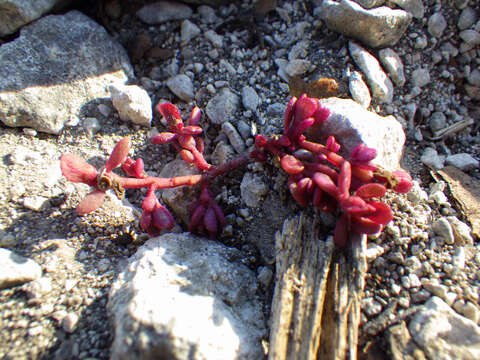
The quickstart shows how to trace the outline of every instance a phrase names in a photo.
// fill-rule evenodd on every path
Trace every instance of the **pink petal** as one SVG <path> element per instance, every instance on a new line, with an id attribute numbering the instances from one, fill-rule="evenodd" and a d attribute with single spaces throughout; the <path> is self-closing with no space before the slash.
<path id="1" fill-rule="evenodd" d="M 130 138 L 123 138 L 116 144 L 111 154 L 107 160 L 105 164 L 105 168 L 106 172 L 108 172 L 122 164 L 125 160 L 130 150 Z"/>
<path id="2" fill-rule="evenodd" d="M 304 170 L 304 166 L 302 162 L 293 156 L 291 155 L 286 155 L 282 157 L 281 161 L 281 165 L 284 171 L 291 175 L 300 173 Z"/>
<path id="3" fill-rule="evenodd" d="M 377 210 L 371 215 L 366 216 L 369 220 L 375 223 L 383 225 L 387 225 L 393 218 L 393 214 L 390 207 L 386 204 L 381 202 L 374 201 L 370 201 L 368 204 L 372 206 Z"/>
<path id="4" fill-rule="evenodd" d="M 342 214 L 337 220 L 335 229 L 334 234 L 334 241 L 337 247 L 341 249 L 344 249 L 347 243 L 349 234 L 348 227 L 348 217 L 346 214 Z"/>
<path id="5" fill-rule="evenodd" d="M 152 139 L 152 143 L 157 145 L 160 144 L 164 144 L 169 142 L 173 140 L 177 137 L 177 134 L 170 132 L 161 132 L 153 137 Z"/>
<path id="6" fill-rule="evenodd" d="M 387 191 L 386 187 L 381 184 L 375 183 L 371 183 L 360 186 L 357 190 L 356 195 L 362 198 L 367 199 L 374 197 L 383 197 Z"/>
<path id="7" fill-rule="evenodd" d="M 196 106 L 192 109 L 188 123 L 188 125 L 198 125 L 200 121 L 201 117 L 201 111 L 199 107 L 197 106 Z"/>
<path id="8" fill-rule="evenodd" d="M 95 190 L 86 195 L 86 196 L 79 204 L 76 209 L 76 210 L 79 215 L 83 215 L 94 211 L 100 207 L 102 206 L 103 200 L 105 196 L 105 191 Z"/>
<path id="9" fill-rule="evenodd" d="M 332 196 L 332 197 L 337 198 L 339 193 L 337 187 L 330 177 L 322 173 L 316 172 L 313 177 L 313 180 L 317 185 L 320 189 Z"/>
<path id="10" fill-rule="evenodd" d="M 159 207 L 157 204 L 157 206 L 153 212 L 152 218 L 152 222 L 155 227 L 159 229 L 170 229 L 175 225 L 174 220 L 168 209 L 161 205 Z"/>
<path id="11" fill-rule="evenodd" d="M 350 189 L 352 172 L 351 170 L 351 166 L 349 162 L 345 160 L 341 165 L 340 168 L 340 172 L 338 176 L 337 184 L 340 198 L 341 197 L 348 197 Z"/>
<path id="12" fill-rule="evenodd" d="M 92 165 L 88 164 L 85 160 L 76 155 L 72 154 L 63 154 L 60 159 L 60 166 L 62 173 L 69 181 L 74 182 L 78 182 L 87 184 L 91 186 L 96 186 L 98 173 L 96 169 Z"/>
<path id="13" fill-rule="evenodd" d="M 296 97 L 292 97 L 288 103 L 286 109 L 284 117 L 284 131 L 286 132 L 290 126 L 290 124 L 293 118 L 295 105 L 297 101 L 297 99 Z"/>

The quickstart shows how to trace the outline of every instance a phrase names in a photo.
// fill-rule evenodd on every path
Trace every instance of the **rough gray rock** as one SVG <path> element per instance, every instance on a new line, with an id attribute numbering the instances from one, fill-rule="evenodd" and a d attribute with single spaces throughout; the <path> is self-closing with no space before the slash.
<path id="1" fill-rule="evenodd" d="M 381 67 L 377 59 L 362 47 L 350 40 L 349 45 L 350 53 L 356 64 L 357 64 L 364 74 L 373 96 L 376 100 L 382 103 L 391 103 L 393 98 L 393 85 L 392 83 Z"/>
<path id="2" fill-rule="evenodd" d="M 181 42 L 182 44 L 186 44 L 191 40 L 200 34 L 201 32 L 200 28 L 196 25 L 188 20 L 184 20 L 182 23 L 181 28 Z"/>
<path id="3" fill-rule="evenodd" d="M 461 30 L 464 30 L 469 28 L 478 20 L 478 16 L 475 10 L 470 7 L 465 7 L 467 8 L 463 9 L 461 13 L 457 23 L 457 27 Z"/>
<path id="4" fill-rule="evenodd" d="M 233 259 L 240 259 L 241 255 L 237 250 L 188 234 L 167 234 L 150 240 L 136 252 L 112 286 L 107 307 L 115 328 L 115 336 L 111 350 L 111 359 L 151 359 L 161 356 L 171 359 L 260 359 L 264 357 L 261 340 L 265 333 L 265 322 L 260 301 L 257 297 L 257 280 L 254 272 Z"/>
<path id="5" fill-rule="evenodd" d="M 383 5 L 385 2 L 385 0 L 355 0 L 355 2 L 359 3 L 362 7 L 370 9 L 371 8 L 377 7 Z"/>
<path id="6" fill-rule="evenodd" d="M 472 157 L 470 154 L 466 153 L 460 153 L 456 154 L 447 156 L 445 161 L 447 165 L 452 165 L 458 168 L 463 171 L 467 171 L 475 169 L 479 167 L 479 161 Z"/>
<path id="7" fill-rule="evenodd" d="M 71 118 L 78 118 L 83 106 L 95 99 L 109 97 L 107 86 L 114 83 L 121 84 L 134 74 L 124 49 L 108 35 L 106 30 L 78 11 L 72 11 L 64 15 L 47 16 L 24 28 L 17 39 L 0 47 L 0 61 L 2 68 L 0 75 L 0 119 L 5 125 L 18 127 L 22 126 L 57 135 Z"/>
<path id="8" fill-rule="evenodd" d="M 136 13 L 137 17 L 147 24 L 151 25 L 160 24 L 168 21 L 175 20 L 183 20 L 187 19 L 191 17 L 193 13 L 192 9 L 187 5 L 172 1 L 159 1 L 154 3 L 148 4 L 144 6 Z"/>
<path id="9" fill-rule="evenodd" d="M 192 81 L 186 74 L 180 74 L 175 76 L 168 79 L 166 84 L 171 91 L 178 97 L 185 102 L 189 102 L 193 100 L 194 96 L 194 86 Z"/>
<path id="10" fill-rule="evenodd" d="M 130 85 L 114 84 L 109 87 L 113 105 L 118 112 L 119 116 L 122 121 L 130 121 L 135 124 L 150 127 L 152 119 L 152 105 L 151 100 L 147 92 L 143 89 L 136 85 Z"/>
<path id="11" fill-rule="evenodd" d="M 429 83 L 430 83 L 430 73 L 428 69 L 429 68 L 418 68 L 412 72 L 411 77 L 413 86 L 418 87 L 423 87 Z"/>
<path id="12" fill-rule="evenodd" d="M 32 260 L 19 255 L 7 249 L 0 248 L 0 289 L 8 288 L 14 286 L 21 284 L 40 278 L 42 274 L 41 268 L 37 263 Z"/>
<path id="13" fill-rule="evenodd" d="M 11 34 L 18 30 L 20 27 L 40 17 L 54 7 L 58 3 L 62 0 L 26 0 L 22 1 L 16 0 L 0 0 L 0 36 L 3 36 Z"/>
<path id="14" fill-rule="evenodd" d="M 480 328 L 472 321 L 459 315 L 442 300 L 435 296 L 426 302 L 424 308 L 417 313 L 409 323 L 409 330 L 415 342 L 420 346 L 427 356 L 427 358 L 433 358 L 441 360 L 454 359 L 472 360 L 480 358 Z"/>
<path id="15" fill-rule="evenodd" d="M 429 18 L 428 23 L 428 32 L 433 36 L 439 39 L 442 35 L 447 26 L 447 23 L 444 17 L 441 12 L 436 12 Z"/>
<path id="16" fill-rule="evenodd" d="M 219 125 L 226 121 L 235 122 L 233 116 L 237 110 L 240 102 L 239 97 L 227 88 L 223 88 L 217 95 L 208 102 L 206 109 L 206 113 L 208 117 L 214 124 Z"/>
<path id="17" fill-rule="evenodd" d="M 394 50 L 390 48 L 386 48 L 379 51 L 379 57 L 380 61 L 384 67 L 390 77 L 394 82 L 398 86 L 403 86 L 406 80 L 404 74 L 403 63 L 398 55 Z"/>
<path id="18" fill-rule="evenodd" d="M 342 146 L 340 153 L 344 156 L 349 157 L 353 148 L 360 143 L 364 143 L 369 147 L 377 149 L 377 157 L 374 162 L 390 170 L 395 170 L 399 168 L 399 162 L 401 158 L 405 137 L 401 124 L 392 116 L 383 117 L 368 111 L 360 105 L 352 100 L 348 99 L 332 98 L 320 99 L 321 105 L 327 107 L 330 111 L 330 117 L 322 124 L 318 128 L 321 134 L 333 135 Z M 308 136 L 325 144 L 326 139 L 325 135 L 318 136 L 315 127 L 309 129 Z"/>
<path id="19" fill-rule="evenodd" d="M 248 207 L 259 207 L 262 201 L 262 197 L 267 194 L 268 190 L 268 186 L 257 176 L 250 172 L 244 174 L 240 187 L 242 199 Z"/>
<path id="20" fill-rule="evenodd" d="M 349 80 L 349 87 L 350 93 L 353 99 L 363 107 L 366 109 L 370 106 L 371 100 L 371 96 L 368 87 L 364 81 L 361 73 L 357 71 L 353 71 L 348 78 Z"/>
<path id="21" fill-rule="evenodd" d="M 250 86 L 246 86 L 242 88 L 242 103 L 245 108 L 254 112 L 256 112 L 258 106 L 260 101 L 259 97 L 255 89 Z"/>
<path id="22" fill-rule="evenodd" d="M 440 156 L 434 148 L 429 147 L 425 148 L 423 153 L 420 159 L 421 162 L 429 167 L 440 170 L 444 167 L 445 156 Z"/>
<path id="23" fill-rule="evenodd" d="M 408 12 L 414 17 L 418 19 L 422 19 L 424 15 L 425 9 L 424 10 L 423 0 L 391 0 L 392 2 Z"/>
<path id="24" fill-rule="evenodd" d="M 322 2 L 321 12 L 321 16 L 329 28 L 333 30 L 354 38 L 369 46 L 374 48 L 388 46 L 392 46 L 397 43 L 405 31 L 411 20 L 411 15 L 403 10 L 397 9 L 395 10 L 385 6 L 368 10 L 364 9 L 358 4 L 352 1 L 346 0 L 342 0 L 338 2 L 331 0 L 326 0 Z"/>

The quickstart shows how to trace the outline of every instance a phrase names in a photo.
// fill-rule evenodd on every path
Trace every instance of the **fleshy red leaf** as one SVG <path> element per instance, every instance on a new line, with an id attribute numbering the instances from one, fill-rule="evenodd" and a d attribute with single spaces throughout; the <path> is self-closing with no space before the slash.
<path id="1" fill-rule="evenodd" d="M 372 148 L 368 148 L 364 143 L 361 143 L 355 147 L 352 151 L 350 161 L 355 162 L 366 163 L 372 160 L 377 156 L 377 152 L 376 149 Z"/>
<path id="2" fill-rule="evenodd" d="M 347 198 L 340 201 L 340 205 L 344 212 L 350 215 L 357 216 L 364 216 L 373 214 L 376 210 L 376 208 L 369 204 L 361 198 L 357 196 L 351 196 Z"/>
<path id="3" fill-rule="evenodd" d="M 201 117 L 201 111 L 199 107 L 197 106 L 196 106 L 192 109 L 188 123 L 188 125 L 198 125 L 200 121 Z"/>
<path id="4" fill-rule="evenodd" d="M 340 167 L 340 172 L 338 176 L 337 185 L 340 197 L 344 198 L 349 196 L 350 187 L 351 183 L 351 177 L 352 175 L 351 166 L 349 162 L 345 160 L 343 162 Z"/>
<path id="5" fill-rule="evenodd" d="M 172 131 L 177 131 L 183 128 L 183 124 L 178 108 L 174 105 L 170 103 L 162 103 L 157 106 L 157 107 L 159 111 L 166 120 L 169 126 Z"/>
<path id="6" fill-rule="evenodd" d="M 321 124 L 327 120 L 330 114 L 330 110 L 327 108 L 323 107 L 319 104 L 318 108 L 312 116 L 315 120 L 315 125 L 317 125 Z M 339 146 L 337 142 L 337 144 L 340 149 L 340 144 Z"/>
<path id="7" fill-rule="evenodd" d="M 341 249 L 344 249 L 347 243 L 349 234 L 348 228 L 349 223 L 348 222 L 348 217 L 346 214 L 342 214 L 337 220 L 335 229 L 334 234 L 334 241 L 337 247 Z"/>
<path id="8" fill-rule="evenodd" d="M 262 148 L 266 145 L 267 141 L 266 137 L 262 135 L 257 135 L 255 138 L 255 146 L 258 148 Z"/>
<path id="9" fill-rule="evenodd" d="M 152 223 L 156 228 L 161 229 L 170 229 L 175 225 L 174 220 L 168 209 L 161 205 L 159 207 L 157 204 L 157 206 L 153 212 L 152 217 Z"/>
<path id="10" fill-rule="evenodd" d="M 193 148 L 196 148 L 196 144 L 194 138 L 190 135 L 182 135 L 177 138 L 178 142 L 182 148 L 192 151 Z"/>
<path id="11" fill-rule="evenodd" d="M 195 160 L 194 156 L 193 155 L 189 150 L 183 149 L 180 151 L 180 155 L 183 160 L 187 163 L 190 164 L 194 162 Z"/>
<path id="12" fill-rule="evenodd" d="M 206 207 L 202 204 L 199 204 L 194 210 L 190 220 L 190 224 L 189 227 L 190 231 L 193 231 L 198 225 L 202 220 L 204 216 L 206 211 Z"/>
<path id="13" fill-rule="evenodd" d="M 86 196 L 78 205 L 76 209 L 76 210 L 79 215 L 83 215 L 92 212 L 101 207 L 102 204 L 105 196 L 105 191 L 95 190 L 86 195 Z"/>
<path id="14" fill-rule="evenodd" d="M 322 199 L 322 195 L 323 193 L 321 189 L 317 187 L 315 187 L 313 194 L 312 202 L 313 206 L 318 207 L 316 208 L 320 207 Z"/>
<path id="15" fill-rule="evenodd" d="M 313 117 L 312 116 L 318 108 L 319 106 L 318 100 L 314 98 L 310 98 L 302 95 L 298 100 L 295 105 L 295 122 L 299 122 L 307 118 Z"/>
<path id="16" fill-rule="evenodd" d="M 317 185 L 320 189 L 332 196 L 332 197 L 337 198 L 339 192 L 338 191 L 337 187 L 330 177 L 325 174 L 317 172 L 313 175 L 313 180 Z"/>
<path id="17" fill-rule="evenodd" d="M 182 134 L 187 135 L 198 135 L 202 133 L 203 129 L 199 126 L 190 125 L 190 126 L 183 127 L 182 132 Z"/>
<path id="18" fill-rule="evenodd" d="M 204 144 L 204 140 L 200 137 L 195 137 L 195 141 L 196 147 L 199 153 L 203 153 L 205 145 Z"/>
<path id="19" fill-rule="evenodd" d="M 304 166 L 302 162 L 293 156 L 291 155 L 286 155 L 282 157 L 281 161 L 281 165 L 284 171 L 292 175 L 301 173 L 304 169 Z"/>
<path id="20" fill-rule="evenodd" d="M 286 109 L 284 117 L 284 131 L 286 132 L 288 129 L 293 118 L 294 114 L 295 105 L 297 101 L 297 99 L 296 97 L 292 97 L 288 103 Z"/>
<path id="21" fill-rule="evenodd" d="M 353 217 L 352 215 L 350 223 L 351 225 L 351 229 L 354 230 L 359 233 L 368 234 L 375 234 L 382 230 L 382 225 L 374 223 L 374 222 L 368 219 L 361 217 Z"/>
<path id="22" fill-rule="evenodd" d="M 357 190 L 356 195 L 362 198 L 367 199 L 375 197 L 383 197 L 385 194 L 387 189 L 384 185 L 376 183 L 371 183 L 360 186 Z"/>
<path id="23" fill-rule="evenodd" d="M 393 215 L 391 209 L 387 204 L 380 202 L 374 201 L 370 201 L 368 204 L 372 206 L 377 210 L 372 214 L 365 217 L 367 218 L 373 222 L 378 224 L 385 225 L 389 223 L 393 218 Z"/>
<path id="24" fill-rule="evenodd" d="M 164 144 L 173 141 L 177 136 L 177 134 L 170 132 L 161 132 L 153 137 L 152 139 L 152 143 L 157 145 L 160 144 Z"/>
<path id="25" fill-rule="evenodd" d="M 130 150 L 130 138 L 123 138 L 116 144 L 105 164 L 105 168 L 106 172 L 110 172 L 113 169 L 121 165 L 125 160 Z"/>
<path id="26" fill-rule="evenodd" d="M 392 189 L 395 191 L 399 193 L 408 193 L 411 189 L 413 186 L 411 175 L 404 171 L 395 171 L 391 174 L 397 178 L 398 184 Z"/>
<path id="27" fill-rule="evenodd" d="M 341 147 L 340 144 L 337 143 L 335 137 L 333 136 L 329 136 L 327 139 L 326 144 L 325 144 L 328 150 L 333 152 L 337 152 L 339 151 Z"/>
<path id="28" fill-rule="evenodd" d="M 138 158 L 132 166 L 133 173 L 136 178 L 141 178 L 145 176 L 144 169 L 144 163 L 143 159 L 139 158 Z"/>
<path id="29" fill-rule="evenodd" d="M 153 212 L 158 202 L 158 200 L 153 191 L 149 191 L 149 192 L 142 202 L 142 209 L 145 211 L 149 212 Z"/>
<path id="30" fill-rule="evenodd" d="M 313 118 L 309 117 L 309 118 L 304 119 L 297 122 L 297 121 L 294 122 L 291 127 L 287 134 L 291 141 L 295 142 L 307 129 L 311 127 L 314 123 L 315 122 Z"/>
<path id="31" fill-rule="evenodd" d="M 215 213 L 219 227 L 219 233 L 227 224 L 223 211 L 219 205 L 215 202 L 213 201 L 210 203 Z"/>
<path id="32" fill-rule="evenodd" d="M 295 200 L 299 204 L 305 208 L 308 204 L 308 197 L 306 192 L 305 189 L 303 189 L 299 188 L 297 183 L 295 182 L 291 182 L 288 187 L 292 196 Z"/>
<path id="33" fill-rule="evenodd" d="M 140 227 L 143 231 L 148 232 L 149 227 L 150 228 L 152 220 L 152 213 L 150 212 L 143 211 L 139 222 Z"/>
<path id="34" fill-rule="evenodd" d="M 74 182 L 78 182 L 87 184 L 94 187 L 97 183 L 97 177 L 98 173 L 95 167 L 89 164 L 83 159 L 76 155 L 72 154 L 63 154 L 60 159 L 60 166 L 62 173 L 69 181 Z"/>

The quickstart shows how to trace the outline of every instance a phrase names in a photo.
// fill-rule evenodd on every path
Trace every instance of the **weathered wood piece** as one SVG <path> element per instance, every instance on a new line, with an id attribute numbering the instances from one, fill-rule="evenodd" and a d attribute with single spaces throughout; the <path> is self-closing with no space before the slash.
<path id="1" fill-rule="evenodd" d="M 352 246 L 343 253 L 335 248 L 332 237 L 328 237 L 326 241 L 318 238 L 316 229 L 319 223 L 304 214 L 285 220 L 281 233 L 276 234 L 276 282 L 272 308 L 269 360 L 314 359 L 356 359 L 361 300 L 367 266 L 365 257 L 366 239 L 364 235 L 352 234 Z"/>

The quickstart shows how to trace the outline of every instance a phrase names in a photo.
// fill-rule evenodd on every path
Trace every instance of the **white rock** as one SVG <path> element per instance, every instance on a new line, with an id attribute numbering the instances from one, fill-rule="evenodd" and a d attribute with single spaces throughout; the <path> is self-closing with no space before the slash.
<path id="1" fill-rule="evenodd" d="M 41 196 L 28 196 L 23 199 L 23 206 L 28 209 L 33 211 L 40 212 L 48 208 L 49 206 L 48 198 Z"/>
<path id="2" fill-rule="evenodd" d="M 363 299 L 362 298 L 361 306 L 362 310 L 367 316 L 371 317 L 377 315 L 382 311 L 382 307 L 381 304 L 376 301 L 375 301 L 373 297 L 368 297 Z"/>
<path id="3" fill-rule="evenodd" d="M 459 246 L 455 248 L 455 253 L 452 257 L 452 265 L 457 269 L 462 270 L 465 268 L 466 256 L 465 248 L 463 246 Z"/>
<path id="4" fill-rule="evenodd" d="M 352 41 L 349 41 L 349 47 L 350 53 L 356 64 L 357 64 L 364 74 L 367 82 L 370 87 L 373 97 L 378 101 L 382 103 L 391 103 L 393 98 L 393 85 L 381 67 L 377 59 L 360 46 Z"/>
<path id="5" fill-rule="evenodd" d="M 459 315 L 448 306 L 444 301 L 437 297 L 432 297 L 426 302 L 424 307 L 418 312 L 413 317 L 409 324 L 409 330 L 415 343 L 419 345 L 425 353 L 428 358 L 443 360 L 458 359 L 480 359 L 480 328 L 472 321 Z"/>
<path id="6" fill-rule="evenodd" d="M 152 114 L 152 105 L 150 97 L 146 91 L 136 85 L 120 85 L 114 84 L 109 87 L 113 106 L 118 112 L 120 119 L 124 121 L 130 121 L 136 124 L 149 127 L 151 126 Z"/>
<path id="7" fill-rule="evenodd" d="M 421 283 L 417 275 L 412 273 L 405 276 L 402 276 L 401 279 L 402 286 L 407 289 L 420 287 L 421 285 Z"/>
<path id="8" fill-rule="evenodd" d="M 63 330 L 67 333 L 70 334 L 74 332 L 77 324 L 79 320 L 79 316 L 77 314 L 73 313 L 69 313 L 65 315 L 61 321 L 61 325 Z"/>
<path id="9" fill-rule="evenodd" d="M 472 85 L 476 86 L 480 86 L 480 69 L 477 68 L 470 72 L 470 73 L 467 78 L 467 81 Z"/>
<path id="10" fill-rule="evenodd" d="M 441 170 L 444 166 L 444 162 L 445 160 L 443 156 L 439 156 L 436 150 L 432 148 L 428 147 L 426 148 L 425 148 L 423 153 L 420 158 L 420 161 L 426 165 L 432 168 Z"/>
<path id="11" fill-rule="evenodd" d="M 466 153 L 458 153 L 460 154 L 456 154 L 447 156 L 445 161 L 447 165 L 452 165 L 458 168 L 463 171 L 467 171 L 471 170 L 476 169 L 479 167 L 479 161 L 472 157 L 470 154 Z"/>
<path id="12" fill-rule="evenodd" d="M 447 218 L 441 217 L 432 224 L 432 229 L 438 236 L 442 237 L 444 241 L 448 244 L 453 244 L 455 241 L 454 233 L 453 232 L 453 228 Z"/>
<path id="13" fill-rule="evenodd" d="M 442 35 L 447 26 L 447 23 L 444 17 L 441 12 L 436 12 L 429 18 L 428 23 L 428 32 L 433 36 L 439 39 Z"/>
<path id="14" fill-rule="evenodd" d="M 363 107 L 366 109 L 370 106 L 371 100 L 371 96 L 368 87 L 364 81 L 361 73 L 357 71 L 353 71 L 348 78 L 349 82 L 349 87 L 350 93 L 353 99 Z"/>
<path id="15" fill-rule="evenodd" d="M 411 190 L 407 195 L 408 200 L 415 204 L 417 204 L 421 202 L 422 201 L 424 201 L 428 200 L 428 194 L 421 188 L 419 183 L 417 182 L 419 181 L 414 180 L 413 182 L 413 186 Z"/>
<path id="16" fill-rule="evenodd" d="M 0 289 L 9 288 L 18 285 L 40 278 L 42 274 L 41 268 L 35 261 L 19 255 L 7 249 L 0 248 Z"/>
<path id="17" fill-rule="evenodd" d="M 473 239 L 470 227 L 466 224 L 454 216 L 450 216 L 446 218 L 452 227 L 455 239 L 455 243 L 460 246 L 467 245 L 473 245 Z"/>
<path id="18" fill-rule="evenodd" d="M 268 186 L 257 176 L 250 172 L 246 172 L 243 177 L 240 187 L 242 200 L 249 207 L 257 207 L 261 204 L 263 196 L 267 194 L 268 190 Z"/>
<path id="19" fill-rule="evenodd" d="M 137 251 L 111 288 L 107 308 L 113 322 L 115 336 L 111 349 L 111 360 L 126 359 L 138 360 L 158 357 L 160 348 L 162 356 L 166 354 L 173 359 L 237 359 L 254 360 L 264 357 L 261 341 L 266 333 L 262 307 L 257 294 L 257 280 L 255 274 L 244 265 L 228 259 L 242 258 L 237 250 L 228 248 L 221 244 L 187 234 L 168 234 L 150 240 Z"/>
<path id="20" fill-rule="evenodd" d="M 418 87 L 422 87 L 430 83 L 430 74 L 428 69 L 426 68 L 419 68 L 415 70 L 414 70 L 411 75 L 411 80 L 414 86 Z"/>
<path id="21" fill-rule="evenodd" d="M 187 44 L 191 40 L 200 34 L 201 32 L 200 28 L 189 20 L 184 20 L 181 25 L 181 43 L 183 44 Z"/>
<path id="22" fill-rule="evenodd" d="M 405 77 L 403 67 L 403 63 L 398 54 L 394 50 L 390 48 L 386 48 L 379 51 L 379 57 L 380 61 L 386 70 L 389 75 L 396 85 L 402 87 L 405 83 Z"/>
<path id="23" fill-rule="evenodd" d="M 186 102 L 191 102 L 194 98 L 194 87 L 191 79 L 187 75 L 183 74 L 179 74 L 168 79 L 166 83 L 169 89 L 178 97 L 182 100 Z"/>

